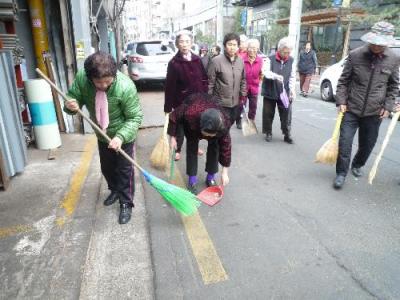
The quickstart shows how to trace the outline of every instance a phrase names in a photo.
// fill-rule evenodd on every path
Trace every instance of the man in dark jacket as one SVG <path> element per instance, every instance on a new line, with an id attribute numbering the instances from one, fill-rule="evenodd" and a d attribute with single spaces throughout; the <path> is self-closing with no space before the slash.
<path id="1" fill-rule="evenodd" d="M 225 35 L 223 43 L 224 45 L 224 53 L 212 59 L 208 68 L 208 93 L 215 96 L 222 101 L 222 105 L 226 113 L 230 116 L 232 125 L 237 117 L 241 105 L 241 101 L 244 101 L 247 93 L 244 62 L 237 54 L 240 41 L 238 34 L 230 33 Z"/>
<path id="2" fill-rule="evenodd" d="M 372 27 L 372 31 L 362 36 L 361 40 L 368 44 L 350 52 L 337 86 L 336 103 L 340 110 L 344 115 L 340 131 L 339 146 L 339 152 L 336 167 L 336 177 L 333 184 L 334 188 L 339 189 L 343 186 L 350 164 L 353 139 L 358 128 L 359 140 L 358 150 L 352 161 L 351 170 L 355 177 L 363 176 L 361 169 L 365 164 L 377 140 L 379 129 L 382 119 L 388 116 L 389 112 L 392 111 L 395 99 L 398 93 L 399 75 L 399 57 L 387 47 L 395 42 L 394 36 L 394 26 L 386 22 L 378 22 Z"/>
<path id="3" fill-rule="evenodd" d="M 231 139 L 229 131 L 231 125 L 229 117 L 225 114 L 223 108 L 220 106 L 219 99 L 206 93 L 196 93 L 186 98 L 181 106 L 177 107 L 170 115 L 170 120 L 168 133 L 171 137 L 171 147 L 176 149 L 177 143 L 176 139 L 177 129 L 177 124 L 183 124 L 185 136 L 187 140 L 187 154 L 186 158 L 187 162 L 186 168 L 188 177 L 188 189 L 195 194 L 197 194 L 197 190 L 196 186 L 197 182 L 198 150 L 199 140 L 206 139 L 208 144 L 205 169 L 207 173 L 206 182 L 207 187 L 217 185 L 215 176 L 218 171 L 218 162 L 223 166 L 221 176 L 222 185 L 225 185 L 229 183 L 228 171 L 231 161 Z"/>
<path id="4" fill-rule="evenodd" d="M 308 97 L 309 88 L 312 77 L 316 70 L 317 64 L 318 64 L 316 55 L 315 51 L 311 47 L 311 42 L 306 42 L 304 50 L 301 51 L 299 55 L 298 69 L 300 78 L 300 87 L 301 91 L 300 94 L 304 97 Z"/>

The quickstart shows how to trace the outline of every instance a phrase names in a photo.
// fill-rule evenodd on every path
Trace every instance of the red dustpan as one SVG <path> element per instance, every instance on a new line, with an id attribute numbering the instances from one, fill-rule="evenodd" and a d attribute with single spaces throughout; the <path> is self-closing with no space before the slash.
<path id="1" fill-rule="evenodd" d="M 220 202 L 223 196 L 223 187 L 221 186 L 212 186 L 207 188 L 200 192 L 197 196 L 198 199 L 204 203 L 210 206 L 213 206 L 219 202 Z"/>

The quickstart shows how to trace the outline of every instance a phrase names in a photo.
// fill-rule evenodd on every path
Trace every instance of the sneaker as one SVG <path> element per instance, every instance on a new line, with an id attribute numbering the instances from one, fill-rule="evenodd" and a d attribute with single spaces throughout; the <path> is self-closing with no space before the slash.
<path id="1" fill-rule="evenodd" d="M 293 144 L 294 142 L 290 135 L 285 135 L 284 138 L 284 142 L 288 143 L 289 144 Z"/>
<path id="2" fill-rule="evenodd" d="M 358 178 L 359 176 L 360 178 L 363 174 L 362 170 L 361 169 L 361 168 L 352 167 L 351 170 L 353 175 Z"/>
<path id="3" fill-rule="evenodd" d="M 341 175 L 337 175 L 333 183 L 333 187 L 336 189 L 341 189 L 344 184 L 345 180 L 345 176 Z"/>
<path id="4" fill-rule="evenodd" d="M 271 142 L 272 140 L 272 134 L 271 133 L 267 133 L 265 139 L 267 142 Z"/>
<path id="5" fill-rule="evenodd" d="M 119 197 L 118 198 L 118 193 L 114 191 L 111 191 L 110 195 L 105 199 L 103 203 L 105 207 L 106 206 L 109 206 L 116 202 L 116 201 Z"/>
<path id="6" fill-rule="evenodd" d="M 212 180 L 206 180 L 206 182 L 205 182 L 207 187 L 213 186 L 217 186 L 218 185 L 214 179 L 210 179 Z"/>
<path id="7" fill-rule="evenodd" d="M 120 205 L 119 223 L 120 224 L 125 224 L 129 222 L 131 218 L 132 210 L 132 206 L 128 203 L 123 203 L 121 204 Z"/>
<path id="8" fill-rule="evenodd" d="M 197 195 L 198 193 L 197 187 L 196 184 L 190 185 L 189 183 L 187 187 L 187 188 L 192 194 Z"/>

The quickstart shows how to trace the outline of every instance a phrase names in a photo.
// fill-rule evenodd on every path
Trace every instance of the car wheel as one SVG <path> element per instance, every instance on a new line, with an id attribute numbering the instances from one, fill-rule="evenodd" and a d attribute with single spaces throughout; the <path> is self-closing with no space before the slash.
<path id="1" fill-rule="evenodd" d="M 321 83 L 320 91 L 321 99 L 324 101 L 334 101 L 333 92 L 332 86 L 330 81 L 326 80 Z"/>

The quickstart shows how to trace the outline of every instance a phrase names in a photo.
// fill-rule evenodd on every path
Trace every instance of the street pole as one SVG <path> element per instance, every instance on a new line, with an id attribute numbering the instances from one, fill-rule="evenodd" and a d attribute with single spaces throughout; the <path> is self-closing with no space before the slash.
<path id="1" fill-rule="evenodd" d="M 223 0 L 216 0 L 216 37 L 217 45 L 218 45 L 222 46 L 223 38 Z"/>
<path id="2" fill-rule="evenodd" d="M 299 48 L 300 36 L 301 22 L 302 4 L 303 0 L 291 0 L 290 18 L 289 29 L 289 38 L 292 42 L 293 48 L 292 56 L 294 59 L 293 67 L 296 68 L 297 64 L 298 52 Z"/>
<path id="3" fill-rule="evenodd" d="M 244 31 L 246 36 L 248 36 L 248 34 L 249 34 L 247 30 L 248 14 L 248 0 L 246 0 L 246 4 L 245 2 L 246 8 L 246 19 Z"/>
<path id="4" fill-rule="evenodd" d="M 341 19 L 341 5 L 338 9 L 337 7 L 337 15 L 336 22 L 334 39 L 333 46 L 333 52 L 331 58 L 331 65 L 335 64 L 337 61 L 336 57 L 337 51 L 337 43 L 339 31 Z"/>

